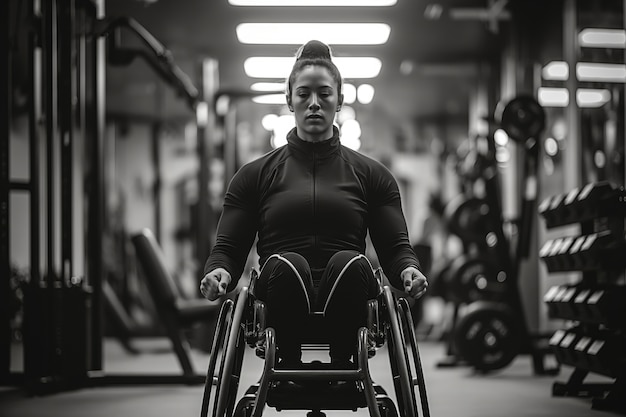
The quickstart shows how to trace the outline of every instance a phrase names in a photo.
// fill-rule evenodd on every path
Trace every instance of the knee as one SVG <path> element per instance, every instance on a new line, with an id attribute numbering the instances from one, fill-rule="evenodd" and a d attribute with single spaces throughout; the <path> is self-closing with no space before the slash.
<path id="1" fill-rule="evenodd" d="M 267 301 L 278 298 L 282 300 L 296 300 L 301 298 L 305 298 L 310 310 L 311 276 L 310 268 L 305 258 L 296 253 L 282 253 L 270 256 L 262 267 L 257 285 L 259 298 Z M 302 297 L 295 295 L 302 293 Z"/>
<path id="2" fill-rule="evenodd" d="M 294 276 L 301 275 L 306 275 L 309 268 L 308 262 L 306 260 L 302 255 L 294 252 L 285 252 L 287 253 L 275 254 L 270 256 L 262 267 L 261 270 L 261 274 L 266 275 Z"/>
<path id="3" fill-rule="evenodd" d="M 329 265 L 333 265 L 333 268 L 336 272 L 337 278 L 350 279 L 368 280 L 373 277 L 373 268 L 368 258 L 364 255 L 356 251 L 345 250 L 338 252 L 332 256 L 329 262 Z"/>

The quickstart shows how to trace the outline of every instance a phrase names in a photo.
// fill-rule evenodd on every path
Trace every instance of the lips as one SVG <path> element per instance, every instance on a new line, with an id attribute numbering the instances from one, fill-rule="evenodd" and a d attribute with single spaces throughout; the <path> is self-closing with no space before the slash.
<path id="1" fill-rule="evenodd" d="M 307 116 L 306 119 L 323 119 L 323 116 L 319 114 L 311 114 Z"/>

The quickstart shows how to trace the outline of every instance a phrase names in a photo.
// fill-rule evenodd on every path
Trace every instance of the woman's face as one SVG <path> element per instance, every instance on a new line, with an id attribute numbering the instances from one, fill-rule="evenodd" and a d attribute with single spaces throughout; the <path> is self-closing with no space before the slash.
<path id="1" fill-rule="evenodd" d="M 333 124 L 336 112 L 340 109 L 343 97 L 338 90 L 338 86 L 327 68 L 322 66 L 310 65 L 303 68 L 294 80 L 291 91 L 291 97 L 286 98 L 295 116 L 297 133 L 300 138 L 307 141 L 322 141 L 333 136 Z"/>

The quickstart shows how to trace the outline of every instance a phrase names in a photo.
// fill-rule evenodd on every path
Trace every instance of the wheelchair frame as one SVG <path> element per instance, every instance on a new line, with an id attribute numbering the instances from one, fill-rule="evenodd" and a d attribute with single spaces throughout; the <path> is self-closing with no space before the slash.
<path id="1" fill-rule="evenodd" d="M 253 268 L 249 286 L 242 288 L 236 296 L 236 301 L 229 299 L 223 303 L 215 330 L 205 383 L 200 417 L 207 417 L 210 409 L 213 417 L 261 417 L 266 404 L 278 410 L 310 410 L 308 416 L 325 416 L 322 410 L 354 410 L 367 407 L 371 417 L 419 417 L 415 387 L 418 387 L 419 399 L 423 417 L 430 417 L 424 377 L 409 304 L 405 298 L 396 298 L 389 286 L 383 285 L 383 275 L 381 269 L 375 270 L 380 290 L 377 298 L 368 302 L 368 325 L 359 329 L 356 369 L 331 369 L 327 363 L 315 361 L 308 363 L 297 369 L 276 369 L 276 337 L 274 329 L 265 325 L 266 305 L 254 296 L 254 287 L 259 274 Z M 375 384 L 370 375 L 368 361 L 386 342 L 387 346 L 397 406 L 381 386 Z M 250 386 L 242 398 L 236 401 L 246 345 L 255 349 L 256 355 L 266 360 L 259 382 Z M 356 389 L 333 396 L 320 383 L 333 381 L 354 381 Z M 280 381 L 293 381 L 308 384 L 303 391 L 283 392 L 282 399 L 276 383 Z M 324 342 L 313 343 L 313 350 L 324 350 Z"/>

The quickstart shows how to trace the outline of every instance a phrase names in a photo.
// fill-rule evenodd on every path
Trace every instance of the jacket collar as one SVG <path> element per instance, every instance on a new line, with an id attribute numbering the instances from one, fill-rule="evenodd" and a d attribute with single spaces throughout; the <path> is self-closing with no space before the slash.
<path id="1" fill-rule="evenodd" d="M 323 157 L 327 157 L 339 151 L 341 145 L 339 135 L 339 131 L 337 127 L 333 125 L 333 136 L 326 140 L 319 142 L 310 142 L 302 140 L 296 133 L 296 129 L 294 127 L 287 135 L 287 145 L 290 151 L 296 154 L 306 156 L 310 158 L 314 157 L 318 158 Z"/>

